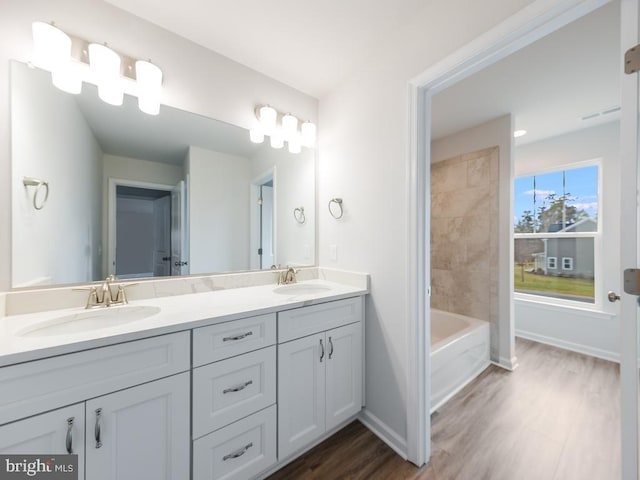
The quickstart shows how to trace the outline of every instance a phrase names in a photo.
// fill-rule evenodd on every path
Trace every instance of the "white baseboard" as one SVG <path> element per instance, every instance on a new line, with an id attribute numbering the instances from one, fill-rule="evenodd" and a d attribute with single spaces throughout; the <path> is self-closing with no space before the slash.
<path id="1" fill-rule="evenodd" d="M 498 361 L 491 361 L 492 364 L 499 367 L 509 371 L 514 371 L 518 366 L 517 358 L 518 357 L 514 356 L 509 359 L 503 357 L 499 357 Z"/>
<path id="2" fill-rule="evenodd" d="M 363 424 L 405 460 L 408 460 L 407 447 L 407 441 L 404 439 L 368 410 L 366 408 L 360 412 L 358 418 Z"/>
<path id="3" fill-rule="evenodd" d="M 611 361 L 618 363 L 620 361 L 618 353 L 600 349 L 559 339 L 517 329 L 516 328 L 515 335 L 522 338 L 553 346 L 598 358 Z"/>

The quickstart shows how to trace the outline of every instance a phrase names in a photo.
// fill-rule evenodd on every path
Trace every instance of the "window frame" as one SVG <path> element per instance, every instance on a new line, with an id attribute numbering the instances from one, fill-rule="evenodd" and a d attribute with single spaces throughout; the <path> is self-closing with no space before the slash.
<path id="1" fill-rule="evenodd" d="M 574 269 L 574 258 L 572 257 L 562 257 L 562 270 L 565 271 L 573 271 Z M 565 265 L 567 261 L 569 261 L 569 265 L 567 268 Z"/>
<path id="2" fill-rule="evenodd" d="M 597 195 L 598 209 L 596 221 L 597 232 L 580 232 L 530 233 L 515 233 L 512 225 L 512 248 L 515 248 L 516 239 L 575 238 L 593 238 L 594 246 L 594 298 L 593 302 L 556 298 L 539 294 L 518 292 L 512 285 L 513 300 L 521 300 L 552 305 L 576 308 L 587 310 L 603 311 L 604 297 L 602 290 L 602 281 L 604 270 L 602 259 L 602 218 L 606 201 L 603 197 L 603 172 L 602 157 L 592 159 L 561 164 L 546 168 L 524 171 L 512 176 L 512 188 L 514 187 L 516 179 L 576 169 L 585 167 L 596 166 L 598 170 L 597 181 Z M 515 266 L 513 257 L 512 260 L 512 273 Z M 515 194 L 512 189 L 512 202 Z"/>
<path id="3" fill-rule="evenodd" d="M 555 257 L 551 256 L 553 257 L 548 257 L 546 258 L 547 262 L 547 268 L 550 269 L 557 270 L 557 257 Z M 553 264 L 553 265 L 550 264 L 554 263 Z"/>

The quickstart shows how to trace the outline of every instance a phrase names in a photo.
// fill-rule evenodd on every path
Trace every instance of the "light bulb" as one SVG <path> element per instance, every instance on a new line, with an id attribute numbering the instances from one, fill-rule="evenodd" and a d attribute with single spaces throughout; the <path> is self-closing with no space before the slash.
<path id="1" fill-rule="evenodd" d="M 158 115 L 160 108 L 160 99 L 162 80 L 162 72 L 160 68 L 150 62 L 140 60 L 135 62 L 136 74 L 136 81 L 138 96 L 138 104 L 141 111 L 151 115 Z"/>
<path id="2" fill-rule="evenodd" d="M 277 112 L 272 106 L 266 105 L 259 109 L 259 118 L 262 130 L 265 134 L 269 134 L 275 130 L 277 117 Z"/>
<path id="3" fill-rule="evenodd" d="M 96 82 L 98 86 L 98 95 L 106 103 L 117 106 L 122 105 L 123 101 L 123 89 L 120 80 L 120 66 L 121 60 L 118 54 L 106 46 L 93 43 L 89 45 L 89 54 L 90 66 Z"/>
<path id="4" fill-rule="evenodd" d="M 293 114 L 288 113 L 282 117 L 282 127 L 286 138 L 293 138 L 297 133 L 297 129 L 298 119 Z"/>
<path id="5" fill-rule="evenodd" d="M 32 25 L 32 31 L 34 44 L 32 61 L 34 65 L 52 72 L 63 65 L 70 60 L 72 43 L 70 37 L 53 25 L 42 22 L 34 22 Z"/>
<path id="6" fill-rule="evenodd" d="M 288 149 L 290 153 L 297 154 L 301 152 L 301 144 L 300 139 L 298 135 L 295 135 L 295 136 L 289 139 L 288 142 Z"/>
<path id="7" fill-rule="evenodd" d="M 255 127 L 250 129 L 249 134 L 250 132 L 250 141 L 253 143 L 263 143 L 264 141 L 264 136 L 265 136 L 261 129 L 259 127 Z"/>
<path id="8" fill-rule="evenodd" d="M 284 145 L 284 138 L 281 131 L 274 131 L 271 136 L 270 141 L 271 147 L 278 149 L 282 148 Z"/>
<path id="9" fill-rule="evenodd" d="M 82 75 L 80 69 L 82 65 L 70 59 L 66 64 L 59 67 L 56 70 L 52 71 L 52 83 L 59 89 L 68 93 L 75 94 L 81 93 L 82 89 Z"/>
<path id="10" fill-rule="evenodd" d="M 316 125 L 311 122 L 307 121 L 302 123 L 301 128 L 302 145 L 309 147 L 313 147 L 315 143 L 316 137 Z"/>

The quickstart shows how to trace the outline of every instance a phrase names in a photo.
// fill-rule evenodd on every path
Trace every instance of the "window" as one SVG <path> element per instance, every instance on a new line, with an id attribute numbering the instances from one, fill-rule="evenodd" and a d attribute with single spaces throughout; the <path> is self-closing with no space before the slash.
<path id="1" fill-rule="evenodd" d="M 586 167 L 584 163 L 573 168 L 516 178 L 514 184 L 514 280 L 516 293 L 591 303 L 595 302 L 594 280 L 595 276 L 595 239 L 598 234 L 599 178 L 599 166 L 593 162 Z"/>
<path id="2" fill-rule="evenodd" d="M 562 269 L 568 271 L 573 270 L 573 258 L 571 257 L 563 257 L 562 260 L 563 264 Z"/>

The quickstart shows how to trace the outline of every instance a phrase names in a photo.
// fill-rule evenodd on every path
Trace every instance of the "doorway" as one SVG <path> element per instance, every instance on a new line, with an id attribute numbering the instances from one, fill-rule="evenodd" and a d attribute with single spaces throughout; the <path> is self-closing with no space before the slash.
<path id="1" fill-rule="evenodd" d="M 463 48 L 413 81 L 413 112 L 411 124 L 414 146 L 411 156 L 414 168 L 420 180 L 412 193 L 418 212 L 429 212 L 429 182 L 430 148 L 431 114 L 434 96 L 446 88 L 583 16 L 608 2 L 571 1 L 552 11 L 546 11 L 537 1 L 533 6 L 476 41 L 472 48 Z M 429 239 L 430 221 L 419 214 L 410 221 L 410 230 L 418 245 L 413 254 L 418 264 L 418 271 L 412 292 L 418 305 L 412 309 L 416 321 L 412 328 L 418 339 L 413 346 L 420 353 L 415 357 L 429 367 L 428 351 L 429 333 L 420 331 L 424 326 L 419 319 L 428 317 L 429 299 L 420 285 L 430 285 Z M 637 464 L 637 369 L 629 354 L 629 364 L 634 364 L 627 387 L 623 386 L 623 414 L 627 419 L 627 433 L 623 432 L 623 478 L 634 478 Z M 630 173 L 617 179 L 634 185 L 628 191 L 635 192 L 637 165 L 637 148 L 632 146 L 637 134 L 637 96 L 637 81 L 623 80 L 623 105 L 632 106 L 631 113 L 622 112 L 622 122 L 628 121 L 627 127 L 621 127 L 623 151 L 628 154 L 621 157 L 621 165 Z M 627 47 L 637 43 L 638 2 L 622 0 L 622 37 L 627 39 Z M 625 352 L 632 349 L 635 355 L 637 332 L 634 307 L 626 309 L 622 298 L 621 329 L 630 333 L 622 346 L 622 360 L 624 373 Z M 628 203 L 633 206 L 633 212 L 628 211 L 633 227 L 621 226 L 621 238 L 626 238 L 627 247 L 622 246 L 623 256 L 633 266 L 637 255 L 635 199 L 629 198 Z M 408 435 L 411 445 L 414 438 L 417 458 L 424 454 L 426 460 L 429 454 L 429 422 L 424 412 L 426 431 L 420 432 L 420 424 L 413 429 L 408 423 Z M 429 381 L 424 375 L 425 388 L 417 387 L 413 399 L 428 405 Z M 410 367 L 420 381 L 420 363 Z M 513 321 L 507 318 L 506 328 L 513 330 Z M 414 424 L 419 415 L 413 416 L 409 405 L 409 416 Z M 614 287 L 620 285 L 619 271 Z M 622 196 L 621 204 L 626 206 L 623 192 L 619 192 Z M 511 227 L 513 214 L 506 219 Z M 625 229 L 631 234 L 627 237 L 624 233 Z M 625 415 L 625 400 L 628 404 Z M 419 410 L 428 412 L 427 407 Z M 512 267 L 508 271 L 511 276 Z"/>
<path id="2" fill-rule="evenodd" d="M 275 189 L 275 166 L 253 180 L 251 184 L 250 203 L 251 207 L 250 248 L 251 269 L 269 269 L 272 265 L 276 265 L 275 235 L 275 204 L 276 200 Z"/>

